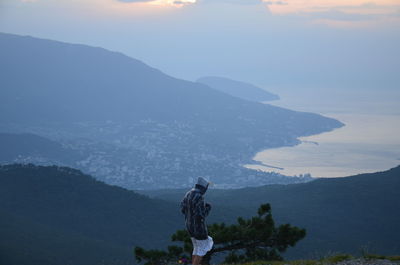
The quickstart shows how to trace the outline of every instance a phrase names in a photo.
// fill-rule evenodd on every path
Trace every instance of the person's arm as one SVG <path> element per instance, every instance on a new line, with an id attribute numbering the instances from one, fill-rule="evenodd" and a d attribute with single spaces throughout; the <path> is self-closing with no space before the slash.
<path id="1" fill-rule="evenodd" d="M 180 205 L 181 213 L 184 214 L 186 213 L 187 204 L 186 200 L 186 196 L 181 202 Z"/>
<path id="2" fill-rule="evenodd" d="M 207 206 L 204 202 L 204 200 L 203 196 L 199 196 L 199 197 L 196 202 L 196 214 L 201 217 L 204 218 L 208 215 L 211 209 L 211 205 L 207 204 Z"/>
<path id="3" fill-rule="evenodd" d="M 212 207 L 211 208 L 211 204 L 207 203 L 205 203 L 206 212 L 206 216 L 208 216 L 209 212 L 210 212 Z"/>

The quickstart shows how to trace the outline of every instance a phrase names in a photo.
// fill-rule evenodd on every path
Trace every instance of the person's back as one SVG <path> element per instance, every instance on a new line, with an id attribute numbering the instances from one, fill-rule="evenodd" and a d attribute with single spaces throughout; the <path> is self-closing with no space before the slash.
<path id="1" fill-rule="evenodd" d="M 210 183 L 203 178 L 199 177 L 198 181 L 194 188 L 187 192 L 184 197 L 181 203 L 181 211 L 185 216 L 185 222 L 186 228 L 192 239 L 193 247 L 193 265 L 200 264 L 201 258 L 203 256 L 212 248 L 213 243 L 212 238 L 208 236 L 207 225 L 206 227 L 205 218 L 209 213 L 211 209 L 211 205 L 207 203 L 205 205 L 203 196 L 207 190 L 209 184 Z"/>
<path id="2" fill-rule="evenodd" d="M 194 188 L 187 192 L 182 202 L 181 206 L 182 212 L 185 216 L 185 222 L 186 228 L 191 236 L 198 240 L 202 240 L 207 239 L 208 234 L 207 229 L 205 222 L 205 218 L 208 214 L 210 210 L 209 204 L 205 205 L 203 196 L 198 188 Z"/>

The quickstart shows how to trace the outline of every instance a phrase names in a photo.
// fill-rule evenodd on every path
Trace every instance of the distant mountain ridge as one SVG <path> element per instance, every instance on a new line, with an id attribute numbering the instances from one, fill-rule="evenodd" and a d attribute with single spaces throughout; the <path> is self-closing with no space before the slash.
<path id="1" fill-rule="evenodd" d="M 230 190 L 208 190 L 206 197 L 207 201 L 224 206 L 233 206 L 237 208 L 236 215 L 241 216 L 251 216 L 260 204 L 268 202 L 272 205 L 274 219 L 281 223 L 291 223 L 307 229 L 307 236 L 292 249 L 288 251 L 287 256 L 291 258 L 313 258 L 313 255 L 325 255 L 333 253 L 345 253 L 360 254 L 361 250 L 390 255 L 398 255 L 400 251 L 400 230 L 398 226 L 400 222 L 400 165 L 398 167 L 382 172 L 363 174 L 341 178 L 321 178 L 308 183 L 285 185 L 270 185 L 259 187 Z M 160 199 L 178 202 L 184 190 L 163 190 L 159 191 L 142 191 L 140 192 Z"/>
<path id="2" fill-rule="evenodd" d="M 209 86 L 215 89 L 226 93 L 236 97 L 252 101 L 260 102 L 265 101 L 279 100 L 279 96 L 263 89 L 246 82 L 238 81 L 227 78 L 222 77 L 210 76 L 205 77 L 201 77 L 195 81 Z"/>
<path id="3" fill-rule="evenodd" d="M 81 159 L 81 154 L 78 152 L 64 147 L 59 143 L 37 135 L 26 133 L 21 134 L 3 133 L 0 132 L 0 164 L 17 163 L 45 163 L 49 165 L 57 164 L 59 165 L 63 163 L 68 164 L 73 163 L 73 161 Z"/>
<path id="4" fill-rule="evenodd" d="M 299 144 L 297 137 L 319 133 L 343 126 L 339 121 L 316 114 L 298 112 L 240 99 L 198 83 L 180 80 L 166 75 L 161 72 L 123 54 L 87 46 L 0 33 L 0 115 L 0 132 L 31 133 L 59 143 L 87 156 L 79 161 L 79 165 L 73 165 L 109 183 L 130 188 L 152 189 L 166 187 L 184 187 L 191 184 L 198 175 L 210 177 L 219 187 L 235 187 L 252 186 L 261 184 L 303 182 L 303 179 L 286 177 L 277 173 L 266 173 L 243 168 L 243 164 L 249 163 L 254 154 L 262 149 Z"/>

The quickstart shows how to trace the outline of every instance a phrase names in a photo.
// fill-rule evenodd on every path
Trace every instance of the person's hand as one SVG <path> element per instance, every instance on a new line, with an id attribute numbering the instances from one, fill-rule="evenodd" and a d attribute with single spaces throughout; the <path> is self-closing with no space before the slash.
<path id="1" fill-rule="evenodd" d="M 208 211 L 212 210 L 211 209 L 211 205 L 208 203 L 206 203 L 205 206 Z"/>

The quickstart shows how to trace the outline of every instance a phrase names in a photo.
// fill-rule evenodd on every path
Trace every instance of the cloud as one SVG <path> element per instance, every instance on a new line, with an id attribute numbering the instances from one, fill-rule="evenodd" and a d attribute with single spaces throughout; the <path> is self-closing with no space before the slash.
<path id="1" fill-rule="evenodd" d="M 148 3 L 153 5 L 164 6 L 181 6 L 189 4 L 193 4 L 196 3 L 196 0 L 116 0 L 116 1 L 124 3 Z"/>
<path id="2" fill-rule="evenodd" d="M 266 3 L 273 14 L 291 14 L 313 12 L 317 12 L 328 11 L 332 9 L 339 10 L 343 12 L 364 14 L 381 13 L 393 13 L 393 11 L 399 8 L 399 4 L 398 0 L 380 0 L 376 2 L 365 2 L 365 0 L 316 0 L 312 1 L 306 0 L 264 0 L 264 3 Z"/>
<path id="3" fill-rule="evenodd" d="M 315 12 L 303 14 L 309 16 L 313 19 L 324 19 L 328 20 L 345 21 L 364 21 L 377 19 L 380 16 L 376 14 L 370 14 L 350 13 L 344 12 L 339 10 L 331 9 L 331 10 L 319 12 Z"/>
<path id="4" fill-rule="evenodd" d="M 264 1 L 265 4 L 270 5 L 288 5 L 288 2 L 282 1 Z"/>
<path id="5" fill-rule="evenodd" d="M 187 1 L 179 0 L 175 0 L 174 2 L 173 0 L 173 5 L 180 6 L 191 4 L 197 3 L 194 1 Z"/>
<path id="6" fill-rule="evenodd" d="M 400 12 L 400 5 L 396 6 L 389 6 L 379 5 L 372 3 L 367 3 L 362 5 L 356 6 L 337 6 L 323 11 L 317 12 L 308 12 L 312 17 L 320 19 L 324 19 L 340 21 L 369 21 L 387 18 L 394 17 L 398 17 Z"/>
<path id="7" fill-rule="evenodd" d="M 232 4 L 249 5 L 259 4 L 263 3 L 263 0 L 198 0 L 198 3 L 225 3 Z"/>
<path id="8" fill-rule="evenodd" d="M 117 1 L 125 3 L 136 3 L 157 2 L 164 2 L 169 4 L 180 5 L 191 4 L 198 3 L 196 4 L 209 3 L 226 3 L 231 4 L 250 5 L 259 4 L 263 3 L 263 0 L 174 0 L 123 0 L 115 0 Z M 280 1 L 275 1 L 278 2 L 282 2 Z"/>
<path id="9" fill-rule="evenodd" d="M 125 3 L 137 3 L 152 2 L 156 0 L 154 0 L 117 0 L 117 1 Z"/>
<path id="10" fill-rule="evenodd" d="M 330 27 L 345 29 L 368 28 L 372 28 L 385 27 L 389 25 L 400 25 L 400 11 L 399 6 L 385 6 L 373 4 L 364 4 L 366 5 L 352 6 L 337 6 L 326 10 L 322 8 L 320 11 L 316 9 L 308 12 L 299 12 L 293 15 L 298 17 L 300 16 L 310 21 L 314 24 L 319 24 L 326 25 Z"/>
<path id="11" fill-rule="evenodd" d="M 387 23 L 390 24 L 399 24 L 400 5 L 398 0 L 380 0 L 376 2 L 365 2 L 365 0 L 316 0 L 312 1 L 306 0 L 264 0 L 264 1 L 272 15 L 285 15 L 294 18 L 305 19 L 313 23 L 323 24 L 344 27 L 350 26 L 363 27 L 368 27 L 375 24 Z"/>

